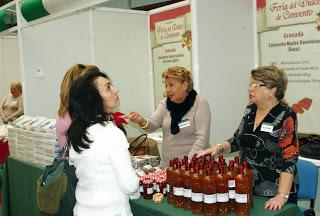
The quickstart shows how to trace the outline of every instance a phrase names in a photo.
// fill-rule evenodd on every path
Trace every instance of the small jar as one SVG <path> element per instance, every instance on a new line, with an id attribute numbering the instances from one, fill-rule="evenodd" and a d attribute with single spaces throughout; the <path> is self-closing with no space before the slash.
<path id="1" fill-rule="evenodd" d="M 158 185 L 160 194 L 161 192 L 165 197 L 166 195 L 166 184 L 167 184 L 165 180 L 163 179 L 158 179 Z"/>
<path id="2" fill-rule="evenodd" d="M 141 176 L 139 179 L 139 191 L 141 196 L 143 196 L 144 195 L 143 182 L 145 179 L 145 177 Z"/>
<path id="3" fill-rule="evenodd" d="M 153 185 L 153 181 L 149 179 L 145 179 L 144 181 L 143 179 L 143 195 L 144 199 L 152 199 L 152 197 L 154 192 Z"/>

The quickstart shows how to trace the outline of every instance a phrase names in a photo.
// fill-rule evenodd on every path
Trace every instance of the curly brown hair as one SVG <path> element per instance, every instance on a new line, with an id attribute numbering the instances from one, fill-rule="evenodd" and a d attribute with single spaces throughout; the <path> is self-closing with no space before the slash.
<path id="1" fill-rule="evenodd" d="M 186 82 L 188 83 L 188 87 L 187 91 L 190 92 L 193 88 L 193 81 L 192 76 L 190 71 L 183 67 L 176 66 L 168 68 L 166 71 L 165 70 L 162 74 L 162 78 L 164 79 L 171 78 L 175 78 L 181 80 L 182 82 Z"/>

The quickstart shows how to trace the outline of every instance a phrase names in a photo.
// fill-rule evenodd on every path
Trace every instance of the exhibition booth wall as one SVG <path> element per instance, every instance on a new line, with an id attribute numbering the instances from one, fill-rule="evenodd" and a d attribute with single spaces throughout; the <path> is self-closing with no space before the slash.
<path id="1" fill-rule="evenodd" d="M 161 92 L 163 87 L 160 79 L 155 77 L 155 69 L 151 43 L 153 35 L 150 29 L 150 17 L 155 14 L 189 5 L 190 11 L 185 17 L 191 20 L 185 22 L 185 29 L 192 31 L 192 46 L 190 46 L 190 68 L 193 74 L 197 92 L 209 100 L 212 116 L 210 139 L 211 144 L 231 136 L 239 123 L 245 106 L 247 102 L 247 84 L 251 69 L 257 65 L 256 34 L 254 19 L 255 1 L 236 2 L 228 0 L 217 3 L 209 0 L 195 1 L 185 1 L 147 12 L 105 7 L 102 1 L 95 0 L 60 11 L 30 22 L 26 22 L 19 9 L 17 12 L 20 58 L 21 72 L 24 93 L 25 114 L 32 116 L 45 116 L 49 118 L 55 118 L 59 103 L 59 89 L 61 81 L 68 67 L 75 63 L 85 63 L 96 64 L 110 76 L 114 84 L 120 91 L 121 106 L 119 110 L 126 113 L 135 110 L 147 116 L 151 115 L 157 105 L 155 91 Z M 141 133 L 136 127 L 129 126 L 129 135 Z M 17 1 L 15 6 L 20 7 L 21 3 Z"/>

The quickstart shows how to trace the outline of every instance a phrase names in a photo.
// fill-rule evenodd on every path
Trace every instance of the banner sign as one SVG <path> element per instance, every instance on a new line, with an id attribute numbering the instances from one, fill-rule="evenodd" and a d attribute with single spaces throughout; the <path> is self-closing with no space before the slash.
<path id="1" fill-rule="evenodd" d="M 163 21 L 155 23 L 155 29 L 156 43 L 159 44 L 170 43 L 180 41 L 182 36 L 185 31 L 185 24 L 184 17 L 176 17 L 178 18 Z"/>
<path id="2" fill-rule="evenodd" d="M 274 27 L 295 24 L 306 23 L 316 21 L 317 15 L 320 11 L 320 0 L 267 0 L 265 9 L 266 11 L 266 27 Z"/>
<path id="3" fill-rule="evenodd" d="M 154 88 L 155 90 L 155 106 L 157 106 L 162 98 L 163 98 L 165 89 L 162 81 L 162 73 L 170 67 L 177 66 L 181 66 L 191 71 L 192 66 L 191 63 L 191 48 L 192 44 L 191 27 L 190 5 L 188 5 L 153 14 L 150 17 L 150 34 L 152 51 Z"/>
<path id="4" fill-rule="evenodd" d="M 277 30 L 260 33 L 260 41 L 261 65 L 275 65 L 283 69 L 287 73 L 288 79 L 288 85 L 286 95 L 285 97 L 297 114 L 299 122 L 299 132 L 312 133 L 320 134 L 320 123 L 319 119 L 320 111 L 320 63 L 319 59 L 320 53 L 320 31 L 317 30 L 315 23 L 310 23 L 308 24 L 296 25 L 281 27 Z"/>

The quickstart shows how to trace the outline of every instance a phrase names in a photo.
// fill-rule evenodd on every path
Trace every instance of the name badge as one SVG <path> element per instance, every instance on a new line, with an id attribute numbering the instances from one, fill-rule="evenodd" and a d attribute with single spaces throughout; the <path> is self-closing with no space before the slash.
<path id="1" fill-rule="evenodd" d="M 178 124 L 178 125 L 180 129 L 185 128 L 190 126 L 190 123 L 188 119 L 185 119 L 181 120 Z"/>
<path id="2" fill-rule="evenodd" d="M 266 132 L 272 133 L 271 132 L 273 131 L 273 125 L 270 123 L 262 123 L 261 130 L 261 131 Z"/>

